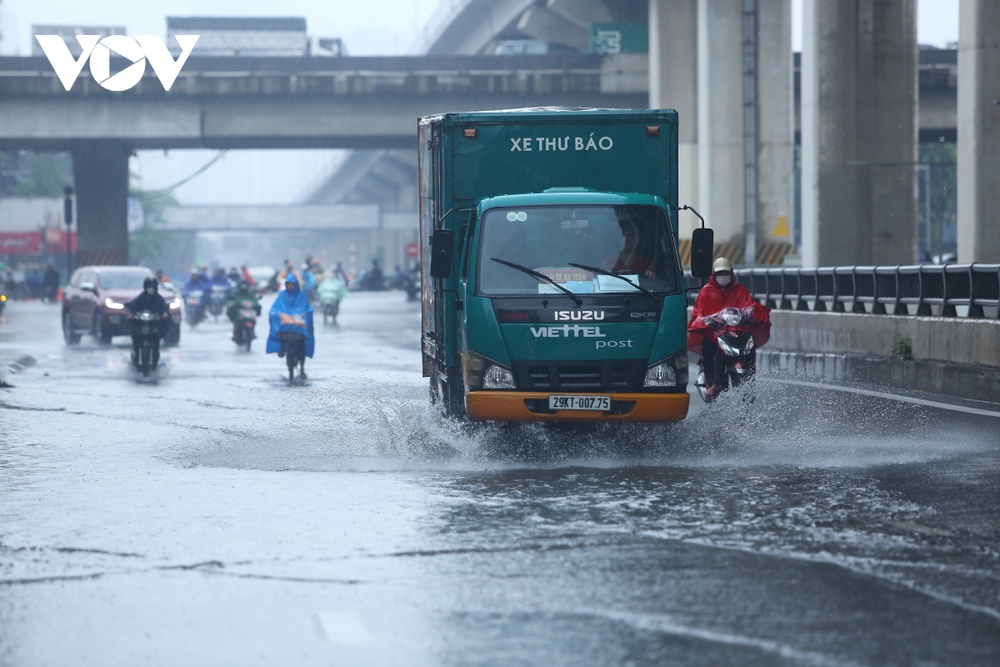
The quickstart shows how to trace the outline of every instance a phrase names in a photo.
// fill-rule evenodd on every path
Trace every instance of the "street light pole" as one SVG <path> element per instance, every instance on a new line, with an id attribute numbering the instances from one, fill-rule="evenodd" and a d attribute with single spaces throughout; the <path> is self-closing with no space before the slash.
<path id="1" fill-rule="evenodd" d="M 72 265 L 71 240 L 71 226 L 73 222 L 73 188 L 70 186 L 65 186 L 64 191 L 64 220 L 66 228 L 66 262 L 67 270 L 66 283 L 68 284 L 73 270 Z"/>

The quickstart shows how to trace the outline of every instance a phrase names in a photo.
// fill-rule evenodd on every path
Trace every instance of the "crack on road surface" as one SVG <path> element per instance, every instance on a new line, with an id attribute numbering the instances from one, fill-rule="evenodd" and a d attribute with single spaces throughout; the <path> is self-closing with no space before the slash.
<path id="1" fill-rule="evenodd" d="M 40 412 L 67 412 L 65 407 L 55 408 L 47 408 L 28 406 L 20 406 L 0 401 L 0 409 Z M 80 412 L 75 412 L 67 414 L 87 414 Z"/>
<path id="2" fill-rule="evenodd" d="M 278 575 L 268 575 L 248 573 L 225 572 L 215 571 L 204 571 L 209 574 L 244 579 L 282 581 L 294 583 L 309 583 L 332 584 L 355 585 L 365 584 L 370 582 L 360 579 L 340 579 L 284 576 Z"/>
<path id="3" fill-rule="evenodd" d="M 154 569 L 163 570 L 196 570 L 206 568 L 225 568 L 225 564 L 217 560 L 211 560 L 192 564 L 166 566 L 160 566 Z"/>
<path id="4" fill-rule="evenodd" d="M 88 553 L 113 556 L 125 558 L 146 558 L 143 554 L 124 552 L 106 551 L 108 550 L 82 548 L 68 547 L 58 547 L 53 550 L 62 553 Z"/>
<path id="5" fill-rule="evenodd" d="M 831 666 L 841 667 L 858 664 L 811 651 L 802 650 L 776 641 L 728 632 L 696 627 L 680 622 L 665 614 L 646 614 L 598 610 L 594 610 L 588 613 L 596 616 L 624 623 L 641 630 L 666 634 L 713 643 L 756 649 L 789 659 L 820 667 Z"/>
<path id="6" fill-rule="evenodd" d="M 11 553 L 37 552 L 52 551 L 69 554 L 82 553 L 87 553 L 120 557 L 127 558 L 146 558 L 142 554 L 126 552 L 117 552 L 113 551 L 89 548 L 65 547 L 30 546 L 13 547 L 0 543 L 0 552 Z"/>
<path id="7" fill-rule="evenodd" d="M 539 552 L 560 551 L 600 547 L 617 544 L 615 540 L 598 540 L 580 544 L 532 544 L 520 546 L 489 548 L 491 547 L 477 547 L 431 550 L 419 550 L 368 555 L 368 558 L 395 558 L 440 556 L 474 554 L 487 554 L 535 551 Z"/>
<path id="8" fill-rule="evenodd" d="M 107 573 L 96 573 L 80 575 L 66 575 L 16 579 L 6 580 L 0 580 L 0 586 L 7 586 L 46 583 L 52 583 L 64 581 L 76 581 L 97 579 L 103 577 Z"/>
<path id="9" fill-rule="evenodd" d="M 642 531 L 641 534 L 658 539 L 674 541 L 712 548 L 739 552 L 774 558 L 830 565 L 858 575 L 873 579 L 885 585 L 899 587 L 955 607 L 1000 621 L 1000 609 L 967 601 L 953 595 L 935 589 L 928 585 L 906 579 L 888 570 L 893 567 L 903 567 L 903 563 L 871 557 L 853 557 L 833 554 L 826 552 L 812 554 L 799 551 L 774 549 L 761 549 L 745 546 L 718 543 L 701 538 L 691 538 L 658 534 L 654 531 Z M 936 570 L 945 575 L 961 574 L 968 576 L 978 576 L 977 572 L 959 571 L 951 572 L 948 565 L 925 563 L 921 564 L 905 563 L 910 567 L 921 566 L 928 569 Z M 878 571 L 881 566 L 886 571 Z"/>

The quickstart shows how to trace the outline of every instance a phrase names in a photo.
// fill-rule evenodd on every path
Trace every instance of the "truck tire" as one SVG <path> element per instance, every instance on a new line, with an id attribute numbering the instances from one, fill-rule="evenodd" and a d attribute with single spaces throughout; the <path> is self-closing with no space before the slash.
<path id="1" fill-rule="evenodd" d="M 430 393 L 431 403 L 439 406 L 441 411 L 446 417 L 463 420 L 466 416 L 464 397 L 464 385 L 461 366 L 448 367 L 443 375 L 436 363 L 432 368 L 431 374 Z"/>

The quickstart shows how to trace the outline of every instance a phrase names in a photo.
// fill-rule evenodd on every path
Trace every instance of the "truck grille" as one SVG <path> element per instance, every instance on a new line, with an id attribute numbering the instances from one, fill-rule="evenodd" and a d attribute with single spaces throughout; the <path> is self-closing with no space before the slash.
<path id="1" fill-rule="evenodd" d="M 611 391 L 620 392 L 641 390 L 647 366 L 646 360 L 615 360 L 596 362 L 514 362 L 513 371 L 518 389 L 525 391 L 573 391 L 578 392 Z"/>

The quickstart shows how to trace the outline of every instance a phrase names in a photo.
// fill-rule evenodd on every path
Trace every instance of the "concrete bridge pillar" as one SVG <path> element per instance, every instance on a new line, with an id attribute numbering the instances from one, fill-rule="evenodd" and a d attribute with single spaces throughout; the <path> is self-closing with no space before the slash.
<path id="1" fill-rule="evenodd" d="M 1000 139 L 1000 4 L 994 0 L 961 0 L 959 16 L 960 28 L 958 71 L 958 257 L 961 262 L 1000 262 Z"/>
<path id="2" fill-rule="evenodd" d="M 76 195 L 77 225 L 77 256 L 74 266 L 128 264 L 127 202 L 129 177 L 128 170 L 131 149 L 123 144 L 100 141 L 76 142 L 71 149 Z"/>
<path id="3" fill-rule="evenodd" d="M 650 108 L 673 108 L 679 113 L 679 205 L 692 205 L 700 211 L 698 184 L 697 59 L 697 0 L 649 0 L 649 44 Z M 690 238 L 692 229 L 700 224 L 695 216 L 682 213 L 679 218 L 681 238 Z"/>
<path id="4" fill-rule="evenodd" d="M 791 0 L 756 0 L 753 14 L 756 55 L 755 72 L 756 124 L 748 128 L 744 121 L 744 3 L 731 0 L 698 0 L 698 116 L 699 186 L 701 211 L 715 231 L 718 242 L 743 240 L 746 229 L 745 205 L 756 205 L 753 217 L 757 241 L 789 240 L 787 217 L 792 210 L 794 187 L 793 57 L 791 39 Z M 745 198 L 744 170 L 748 158 L 745 139 L 755 146 L 756 189 L 752 197 Z"/>
<path id="5" fill-rule="evenodd" d="M 792 48 L 792 0 L 757 0 L 758 16 L 758 94 L 759 106 L 758 189 L 757 242 L 781 241 L 793 242 L 791 226 L 794 205 L 794 56 Z"/>
<path id="6" fill-rule="evenodd" d="M 730 0 L 698 0 L 698 164 L 699 174 L 698 178 L 700 211 L 714 231 L 716 243 L 724 243 L 740 236 L 744 226 L 743 139 L 742 16 L 741 3 Z"/>
<path id="7" fill-rule="evenodd" d="M 845 264 L 909 264 L 915 260 L 918 58 L 916 38 L 916 0 L 805 0 L 802 72 L 802 259 L 805 266 Z"/>

